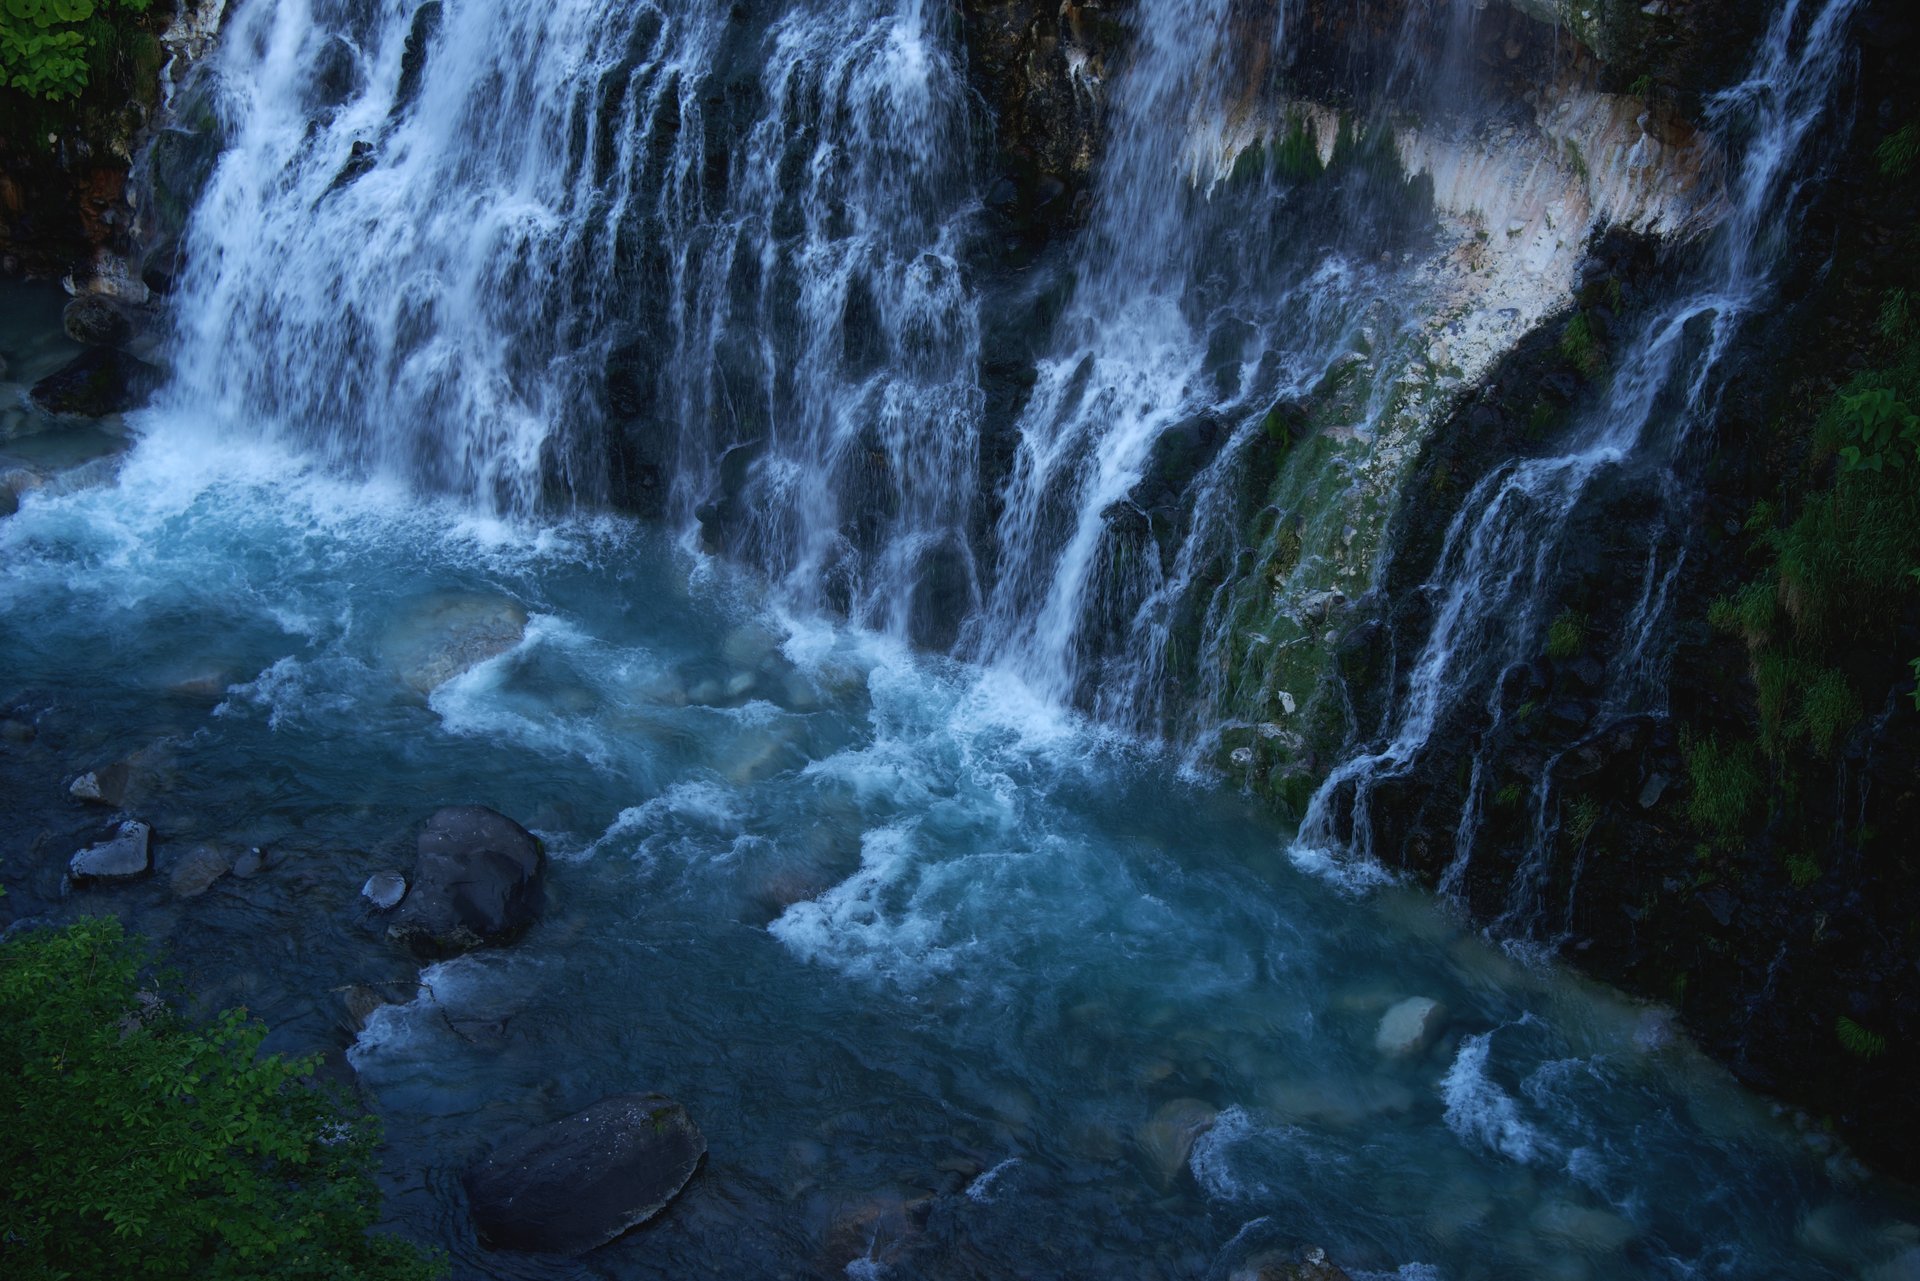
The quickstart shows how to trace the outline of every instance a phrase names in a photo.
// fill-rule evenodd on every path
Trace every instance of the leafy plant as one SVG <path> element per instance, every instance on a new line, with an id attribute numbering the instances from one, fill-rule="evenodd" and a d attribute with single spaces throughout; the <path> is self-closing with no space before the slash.
<path id="1" fill-rule="evenodd" d="M 1908 456 L 1920 448 L 1920 414 L 1916 414 L 1887 387 L 1877 387 L 1841 397 L 1841 421 L 1849 441 L 1840 451 L 1847 468 L 1871 471 L 1904 468 Z"/>
<path id="2" fill-rule="evenodd" d="M 1720 631 L 1741 636 L 1750 649 L 1759 649 L 1771 635 L 1777 611 L 1777 594 L 1772 582 L 1763 578 L 1745 585 L 1731 596 L 1718 598 L 1708 605 L 1708 619 L 1711 626 Z"/>
<path id="3" fill-rule="evenodd" d="M 0 944 L 0 1110 L 0 1168 L 8 1171 L 0 1201 L 0 1273 L 22 1279 L 124 1276 L 419 1281 L 442 1275 L 440 1264 L 403 1239 L 369 1232 L 380 1213 L 373 1174 L 377 1124 L 310 1080 L 318 1061 L 259 1054 L 266 1029 L 236 1008 L 200 1028 L 187 1023 L 141 978 L 150 956 L 111 919 L 88 919 L 61 929 L 31 930 Z"/>
<path id="4" fill-rule="evenodd" d="M 1793 726 L 1795 732 L 1805 734 L 1816 752 L 1822 756 L 1830 755 L 1838 741 L 1862 716 L 1862 707 L 1842 672 L 1824 668 L 1807 685 L 1802 698 L 1801 711 Z"/>
<path id="5" fill-rule="evenodd" d="M 1583 844 L 1595 828 L 1601 815 L 1601 806 L 1594 797 L 1584 795 L 1575 799 L 1569 807 L 1564 829 L 1576 844 Z"/>
<path id="6" fill-rule="evenodd" d="M 0 0 L 0 84 L 38 100 L 59 101 L 76 97 L 87 87 L 96 60 L 114 44 L 117 25 L 148 10 L 152 0 Z"/>
<path id="7" fill-rule="evenodd" d="M 1920 122 L 1907 124 L 1884 139 L 1876 148 L 1875 157 L 1882 176 L 1889 179 L 1900 179 L 1910 174 L 1920 160 Z"/>
<path id="8" fill-rule="evenodd" d="M 1888 1049 L 1884 1036 L 1868 1029 L 1849 1017 L 1842 1015 L 1836 1020 L 1836 1035 L 1842 1047 L 1848 1054 L 1863 1060 L 1870 1061 L 1882 1055 Z"/>

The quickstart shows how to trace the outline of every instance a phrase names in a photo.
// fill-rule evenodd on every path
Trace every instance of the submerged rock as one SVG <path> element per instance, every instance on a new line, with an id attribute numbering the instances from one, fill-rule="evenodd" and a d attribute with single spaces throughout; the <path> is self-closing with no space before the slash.
<path id="1" fill-rule="evenodd" d="M 466 1176 L 471 1212 L 482 1243 L 491 1248 L 579 1255 L 609 1241 L 658 1214 L 688 1183 L 706 1152 L 706 1141 L 681 1104 L 661 1094 L 613 1095 L 572 1116 L 509 1140 Z"/>
<path id="2" fill-rule="evenodd" d="M 215 845 L 203 844 L 194 847 L 175 862 L 169 875 L 169 887 L 174 896 L 182 898 L 196 897 L 210 888 L 213 883 L 233 869 L 236 858 L 231 850 Z"/>
<path id="3" fill-rule="evenodd" d="M 1447 1013 L 1443 1005 L 1431 998 L 1411 997 L 1398 1002 L 1384 1013 L 1376 1030 L 1374 1047 L 1387 1057 L 1407 1057 L 1421 1052 L 1431 1044 L 1445 1025 Z"/>
<path id="4" fill-rule="evenodd" d="M 474 667 L 513 648 L 523 639 L 528 620 L 524 607 L 509 598 L 470 593 L 450 592 L 432 594 L 411 603 L 388 627 L 381 642 L 382 655 L 405 683 L 423 695 Z"/>
<path id="5" fill-rule="evenodd" d="M 70 859 L 69 872 L 75 883 L 83 885 L 95 881 L 126 879 L 146 874 L 151 864 L 150 842 L 151 828 L 144 822 L 131 821 L 121 824 L 114 838 L 79 851 Z"/>
<path id="6" fill-rule="evenodd" d="M 418 841 L 418 859 L 411 884 L 388 935 L 427 955 L 449 955 L 481 946 L 507 943 L 524 931 L 537 916 L 543 857 L 539 841 L 514 821 L 482 805 L 444 807 L 430 818 Z"/>
<path id="7" fill-rule="evenodd" d="M 1216 1109 L 1202 1100 L 1181 1097 L 1162 1105 L 1136 1134 L 1136 1142 L 1163 1186 L 1170 1184 L 1186 1165 L 1195 1142 L 1213 1126 L 1218 1114 Z"/>
<path id="8" fill-rule="evenodd" d="M 29 393 L 33 401 L 48 413 L 98 417 L 124 412 L 142 406 L 160 382 L 159 370 L 116 348 L 92 347 L 58 370 L 33 385 Z"/>

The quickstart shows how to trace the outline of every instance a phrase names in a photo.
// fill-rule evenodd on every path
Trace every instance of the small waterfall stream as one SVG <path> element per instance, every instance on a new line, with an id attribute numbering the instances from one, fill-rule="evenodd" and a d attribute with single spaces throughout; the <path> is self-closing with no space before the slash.
<path id="1" fill-rule="evenodd" d="M 1615 650 L 1603 697 L 1603 719 L 1662 708 L 1659 660 L 1670 587 L 1686 554 L 1685 456 L 1698 435 L 1711 432 L 1722 362 L 1743 324 L 1764 304 L 1807 188 L 1808 145 L 1828 112 L 1849 57 L 1848 26 L 1857 0 L 1791 1 L 1777 11 L 1743 80 L 1712 103 L 1712 124 L 1740 146 L 1725 220 L 1698 269 L 1634 336 L 1599 405 L 1571 430 L 1566 452 L 1499 465 L 1476 485 L 1449 526 L 1436 568 L 1421 591 L 1432 600 L 1432 622 L 1382 725 L 1359 752 L 1333 769 L 1313 796 L 1298 838 L 1299 857 L 1319 866 L 1340 851 L 1367 862 L 1375 857 L 1371 806 L 1377 784 L 1410 773 L 1457 708 L 1481 700 L 1495 728 L 1504 715 L 1501 678 L 1541 652 L 1557 606 L 1555 587 L 1575 515 L 1600 481 L 1623 473 L 1658 496 L 1658 514 L 1647 533 L 1645 564 L 1629 571 L 1641 584 L 1637 600 L 1616 627 L 1623 643 Z M 1540 935 L 1549 925 L 1538 883 L 1556 823 L 1550 760 L 1541 770 L 1532 803 L 1536 827 L 1530 857 L 1513 879 L 1505 912 L 1491 926 L 1498 935 Z M 1455 893 L 1474 850 L 1488 782 L 1477 752 L 1442 893 Z"/>

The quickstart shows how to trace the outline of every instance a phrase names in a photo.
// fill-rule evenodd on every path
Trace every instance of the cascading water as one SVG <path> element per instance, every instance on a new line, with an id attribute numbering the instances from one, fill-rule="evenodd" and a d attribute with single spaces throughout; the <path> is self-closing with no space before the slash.
<path id="1" fill-rule="evenodd" d="M 803 609 L 834 605 L 870 625 L 905 632 L 916 578 L 956 570 L 965 597 L 978 346 L 972 303 L 954 254 L 970 195 L 966 93 L 950 51 L 919 4 L 794 5 L 767 15 L 722 3 L 515 7 L 458 3 L 370 9 L 319 3 L 243 8 L 225 42 L 218 77 L 233 138 L 191 225 L 172 401 L 287 435 L 337 465 L 382 472 L 522 518 L 570 496 L 703 523 L 709 545 L 743 555 L 785 579 Z"/>
<path id="2" fill-rule="evenodd" d="M 1571 431 L 1565 453 L 1501 465 L 1476 484 L 1448 528 L 1436 567 L 1421 592 L 1432 601 L 1432 623 L 1389 705 L 1387 720 L 1362 750 L 1333 769 L 1312 798 L 1298 838 L 1298 857 L 1317 865 L 1344 849 L 1364 863 L 1374 859 L 1372 812 L 1376 787 L 1416 769 L 1433 741 L 1465 709 L 1482 702 L 1489 738 L 1509 713 L 1501 679 L 1544 650 L 1573 519 L 1601 482 L 1624 475 L 1655 493 L 1658 510 L 1648 524 L 1638 597 L 1616 627 L 1622 641 L 1608 671 L 1599 720 L 1661 709 L 1664 696 L 1658 662 L 1669 591 L 1686 554 L 1686 454 L 1698 436 L 1711 431 L 1723 359 L 1744 324 L 1767 300 L 1773 276 L 1789 243 L 1807 184 L 1809 140 L 1828 113 L 1849 57 L 1848 26 L 1857 0 L 1789 1 L 1773 17 L 1746 78 L 1713 100 L 1711 123 L 1743 148 L 1731 181 L 1726 218 L 1694 276 L 1641 327 L 1599 405 Z M 1549 926 L 1539 883 L 1555 827 L 1551 759 L 1535 780 L 1533 849 L 1514 879 L 1494 932 L 1537 935 Z M 1489 777 L 1481 751 L 1475 752 L 1443 893 L 1457 893 L 1476 845 Z"/>
<path id="3" fill-rule="evenodd" d="M 0 777 L 12 802 L 0 844 L 9 918 L 110 910 L 162 941 L 210 1007 L 242 1004 L 274 1027 L 273 1048 L 336 1051 L 385 1125 L 394 1227 L 447 1249 L 457 1276 L 1233 1277 L 1319 1244 L 1355 1278 L 1895 1277 L 1913 1262 L 1912 1200 L 1776 1118 L 1647 1011 L 1550 968 L 1522 969 L 1416 894 L 1392 888 L 1357 902 L 1287 864 L 1274 823 L 1247 797 L 1188 779 L 1060 704 L 1175 740 L 1251 692 L 1278 702 L 1280 660 L 1233 674 L 1225 656 L 1324 641 L 1333 608 L 1296 599 L 1368 573 L 1359 524 L 1382 521 L 1424 421 L 1469 379 L 1468 340 L 1523 331 L 1594 223 L 1567 196 L 1570 165 L 1495 130 L 1493 151 L 1453 144 L 1479 125 L 1471 65 L 1476 7 L 1411 6 L 1379 72 L 1401 102 L 1433 97 L 1421 126 L 1290 97 L 1300 33 L 1257 4 L 1143 0 L 1128 18 L 1138 46 L 1102 83 L 1112 136 L 1085 226 L 1031 269 L 1074 277 L 1018 422 L 1009 478 L 986 484 L 978 134 L 943 9 L 912 4 L 366 5 L 242 0 L 217 65 L 229 146 L 191 225 L 172 381 L 119 468 L 32 491 L 0 525 Z M 654 1225 L 574 1261 L 482 1249 L 459 1176 L 504 1136 L 634 1088 L 672 1091 L 710 1138 L 704 1168 Z M 1776 218 L 1853 0 L 1798 1 L 1725 117 L 1754 123 L 1728 231 L 1615 388 L 1681 388 L 1708 415 L 1717 347 L 1764 297 Z M 536 828 L 550 853 L 544 914 L 520 941 L 418 969 L 359 889 L 404 862 L 425 811 L 480 799 Z M 1495 516 L 1465 515 L 1447 565 L 1463 596 L 1421 715 L 1431 722 L 1494 635 L 1484 612 L 1534 571 Z M 154 826 L 155 875 L 123 886 L 68 886 L 65 860 L 102 820 L 67 785 L 110 761 L 125 764 L 126 808 Z M 1537 517 L 1596 469 L 1664 460 L 1691 431 L 1597 420 L 1564 465 L 1531 464 Z M 1473 167 L 1509 150 L 1555 183 L 1478 207 Z M 1438 257 L 1496 288 L 1427 316 Z M 1540 269 L 1512 304 L 1473 231 Z M 1642 575 L 1649 618 L 1683 544 L 1668 539 Z M 597 512 L 602 500 L 664 516 L 681 540 Z M 0 347 L 38 369 L 46 334 L 18 344 L 6 311 Z M 1293 614 L 1250 637 L 1249 603 Z M 693 537 L 757 567 L 686 555 Z"/>

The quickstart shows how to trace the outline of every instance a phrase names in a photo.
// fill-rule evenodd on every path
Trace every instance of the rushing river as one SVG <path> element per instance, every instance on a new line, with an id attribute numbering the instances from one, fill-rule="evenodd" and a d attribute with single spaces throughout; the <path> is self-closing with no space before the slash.
<path id="1" fill-rule="evenodd" d="M 782 613 L 758 584 L 647 529 L 610 520 L 504 523 L 373 481 L 339 481 L 309 459 L 173 407 L 136 417 L 137 443 L 118 468 L 33 492 L 0 527 L 0 650 L 4 650 L 4 909 L 13 919 L 112 910 L 166 945 L 204 1008 L 246 1004 L 285 1051 L 328 1048 L 387 1126 L 386 1172 L 395 1227 L 450 1250 L 458 1277 L 1220 1277 L 1262 1251 L 1320 1245 L 1357 1278 L 1913 1277 L 1916 1208 L 1687 1048 L 1663 1017 L 1553 971 L 1519 966 L 1409 889 L 1352 893 L 1295 867 L 1285 833 L 1249 801 L 1064 711 L 1005 674 L 919 654 L 871 632 Z M 665 1090 L 686 1103 L 712 1145 L 704 1171 L 658 1222 L 573 1264 L 480 1251 L 467 1224 L 459 1174 L 506 1134 L 633 1088 Z M 553 856 L 543 920 L 519 943 L 418 971 L 358 897 L 371 872 L 409 866 L 412 828 L 438 804 L 492 804 L 540 833 Z M 127 810 L 155 824 L 157 875 L 126 888 L 62 889 L 66 857 L 105 826 L 106 812 L 65 795 L 74 774 L 125 757 L 135 762 Z M 16 378 L 57 357 L 51 297 L 12 291 L 6 343 Z M 177 897 L 170 872 L 201 841 L 263 848 L 265 869 Z M 460 629 L 518 629 L 518 643 L 422 695 L 412 684 Z M 1383 1012 L 1408 996 L 1442 1002 L 1445 1022 L 1431 1043 L 1396 1058 L 1375 1045 Z M 21 416 L 6 464 L 44 455 L 65 429 Z M 389 1000 L 357 1030 L 346 1011 L 359 986 Z"/>

